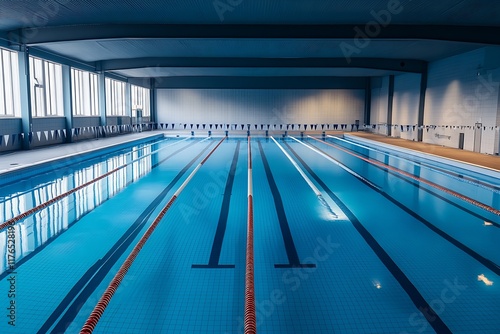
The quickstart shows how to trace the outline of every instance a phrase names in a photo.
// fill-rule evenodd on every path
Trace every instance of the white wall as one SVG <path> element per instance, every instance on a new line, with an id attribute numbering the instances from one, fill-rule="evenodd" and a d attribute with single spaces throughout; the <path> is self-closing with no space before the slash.
<path id="1" fill-rule="evenodd" d="M 494 149 L 494 153 L 496 154 L 500 154 L 500 90 L 499 92 L 499 96 L 497 106 L 497 116 L 495 130 Z"/>
<path id="2" fill-rule="evenodd" d="M 416 127 L 418 123 L 418 113 L 420 97 L 420 86 L 421 76 L 420 74 L 408 73 L 409 74 L 396 75 L 394 79 L 393 112 L 392 123 L 398 127 L 393 127 L 392 132 L 392 136 L 410 140 L 417 140 L 418 128 Z M 403 130 L 400 129 L 402 125 Z"/>
<path id="3" fill-rule="evenodd" d="M 388 99 L 389 76 L 378 78 L 373 78 L 372 81 L 371 104 L 371 108 L 370 123 L 376 126 L 376 128 L 370 130 L 373 132 L 386 135 L 387 133 L 387 127 L 385 126 L 387 123 Z"/>
<path id="4" fill-rule="evenodd" d="M 158 89 L 157 96 L 158 123 L 191 124 L 211 124 L 253 124 L 258 124 L 260 130 L 260 124 L 274 124 L 330 124 L 330 130 L 332 124 L 348 124 L 350 129 L 355 120 L 359 120 L 362 125 L 364 109 L 364 90 L 330 89 L 317 90 L 291 89 Z"/>
<path id="5" fill-rule="evenodd" d="M 428 64 L 428 81 L 425 106 L 424 124 L 432 126 L 429 130 L 424 130 L 424 142 L 453 147 L 458 147 L 459 133 L 463 132 L 465 136 L 465 142 L 464 149 L 473 151 L 474 147 L 474 125 L 477 121 L 487 128 L 482 131 L 481 152 L 491 154 L 498 152 L 498 124 L 499 102 L 500 60 L 496 56 L 496 64 L 491 55 L 498 52 L 493 48 L 483 48 Z"/>

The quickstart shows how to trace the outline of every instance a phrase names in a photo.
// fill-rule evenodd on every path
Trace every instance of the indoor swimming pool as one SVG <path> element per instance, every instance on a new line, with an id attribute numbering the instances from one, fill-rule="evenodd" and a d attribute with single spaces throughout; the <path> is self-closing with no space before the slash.
<path id="1" fill-rule="evenodd" d="M 151 224 L 163 210 L 165 214 L 142 247 L 96 325 L 94 333 L 243 333 L 248 201 L 249 146 L 252 154 L 254 270 L 257 333 L 498 333 L 500 329 L 500 251 L 500 173 L 494 170 L 469 171 L 453 160 L 446 164 L 343 137 L 278 136 L 270 137 L 169 137 L 133 143 L 116 149 L 109 148 L 99 154 L 70 164 L 54 161 L 37 175 L 33 171 L 0 181 L 0 243 L 3 256 L 0 262 L 0 289 L 4 321 L 0 325 L 0 333 L 79 333 L 115 275 Z M 175 195 L 176 200 L 165 213 L 164 208 Z"/>

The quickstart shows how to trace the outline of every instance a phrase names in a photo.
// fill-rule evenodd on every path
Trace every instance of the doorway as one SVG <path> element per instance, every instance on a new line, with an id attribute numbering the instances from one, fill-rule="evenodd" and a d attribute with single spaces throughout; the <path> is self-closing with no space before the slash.
<path id="1" fill-rule="evenodd" d="M 480 152 L 481 146 L 482 128 L 482 123 L 475 123 L 474 132 L 474 147 L 473 151 L 476 152 Z"/>

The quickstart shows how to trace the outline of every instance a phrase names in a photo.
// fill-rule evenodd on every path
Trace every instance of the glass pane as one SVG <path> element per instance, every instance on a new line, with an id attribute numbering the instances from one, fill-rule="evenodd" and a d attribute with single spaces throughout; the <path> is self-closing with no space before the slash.
<path id="1" fill-rule="evenodd" d="M 7 112 L 5 104 L 5 87 L 4 68 L 5 64 L 4 59 L 4 51 L 0 49 L 0 101 L 0 116 L 6 116 Z"/>
<path id="2" fill-rule="evenodd" d="M 133 116 L 136 115 L 136 110 L 138 109 L 142 109 L 143 111 L 142 115 L 145 117 L 149 117 L 150 115 L 150 96 L 149 98 L 150 91 L 149 89 L 132 85 L 132 89 L 131 94 L 132 99 L 131 103 L 132 103 Z"/>
<path id="3" fill-rule="evenodd" d="M 54 115 L 60 116 L 64 116 L 64 105 L 63 94 L 62 71 L 62 66 L 59 64 L 54 64 L 53 63 L 55 72 L 54 73 L 55 82 L 54 83 L 54 90 L 53 95 L 54 97 L 55 111 Z"/>
<path id="4" fill-rule="evenodd" d="M 12 89 L 14 104 L 15 104 L 14 109 L 14 116 L 17 117 L 21 117 L 21 108 L 20 89 L 19 74 L 18 54 L 14 52 L 13 52 L 11 56 L 11 66 L 13 75 L 12 80 Z"/>
<path id="5" fill-rule="evenodd" d="M 112 95 L 111 88 L 111 84 L 110 79 L 106 78 L 105 81 L 105 87 L 106 95 L 105 93 L 106 99 L 106 113 L 107 115 L 111 115 L 112 110 L 111 109 L 111 97 L 112 99 L 111 93 Z"/>
<path id="6" fill-rule="evenodd" d="M 29 61 L 30 65 L 31 92 L 32 108 L 33 117 L 56 116 L 64 116 L 63 99 L 62 70 L 62 65 L 36 58 L 30 57 Z M 72 87 L 74 87 L 74 82 L 72 77 Z M 72 106 L 77 109 L 76 103 Z"/>
<path id="7" fill-rule="evenodd" d="M 91 81 L 91 90 L 92 106 L 92 110 L 91 115 L 96 116 L 100 115 L 99 114 L 98 97 L 98 91 L 97 86 L 98 88 L 98 81 L 97 83 L 98 78 L 97 75 L 93 74 L 91 76 L 92 80 Z"/>

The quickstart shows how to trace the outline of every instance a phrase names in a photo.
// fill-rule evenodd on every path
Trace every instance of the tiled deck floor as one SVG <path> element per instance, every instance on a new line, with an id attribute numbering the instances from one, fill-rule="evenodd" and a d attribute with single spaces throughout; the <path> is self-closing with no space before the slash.
<path id="1" fill-rule="evenodd" d="M 68 144 L 64 144 L 39 148 L 27 151 L 16 151 L 5 153 L 0 156 L 0 174 L 25 167 L 45 161 L 73 155 L 93 150 L 126 142 L 154 136 L 162 133 L 158 131 L 151 132 L 143 132 L 105 138 L 101 138 L 94 140 L 89 140 Z"/>

